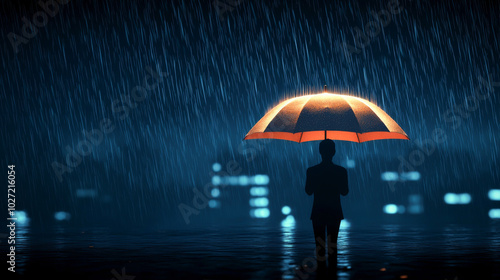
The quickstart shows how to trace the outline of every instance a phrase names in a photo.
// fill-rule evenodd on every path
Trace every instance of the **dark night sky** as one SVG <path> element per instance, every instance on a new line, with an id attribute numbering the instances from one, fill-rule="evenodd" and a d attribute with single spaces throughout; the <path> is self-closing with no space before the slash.
<path id="1" fill-rule="evenodd" d="M 60 7 L 37 32 L 14 50 L 11 32 L 23 37 L 23 17 L 32 21 L 35 14 L 44 10 L 33 1 L 2 1 L 0 5 L 2 88 L 0 96 L 3 128 L 0 135 L 2 165 L 15 164 L 17 169 L 18 207 L 27 211 L 35 224 L 49 220 L 54 211 L 69 211 L 76 221 L 95 221 L 96 214 L 102 221 L 183 223 L 178 204 L 191 202 L 194 187 L 201 188 L 211 180 L 211 167 L 214 162 L 226 164 L 234 159 L 242 169 L 242 174 L 269 174 L 271 198 L 276 207 L 286 203 L 307 218 L 311 201 L 304 193 L 305 169 L 319 161 L 317 141 L 309 143 L 242 141 L 243 137 L 267 110 L 288 97 L 321 91 L 324 84 L 330 89 L 367 98 L 377 104 L 396 120 L 412 140 L 385 140 L 359 144 L 338 141 L 335 162 L 344 166 L 347 158 L 355 160 L 356 167 L 348 170 L 352 193 L 343 203 L 352 220 L 361 222 L 381 215 L 384 203 L 406 201 L 409 193 L 421 193 L 433 211 L 448 212 L 442 198 L 445 192 L 467 192 L 473 196 L 472 213 L 487 221 L 487 190 L 500 187 L 499 158 L 500 6 L 498 1 L 241 1 L 229 11 L 217 12 L 212 1 L 72 1 Z M 394 192 L 380 178 L 380 173 L 389 170 L 397 171 L 403 159 L 411 159 L 419 141 L 430 141 L 438 128 L 447 137 L 414 168 L 423 175 L 419 182 L 398 183 Z M 68 150 L 76 150 L 85 137 L 82 132 L 100 128 L 104 119 L 113 127 L 80 163 L 58 178 L 53 168 L 54 162 L 65 166 Z M 163 72 L 164 78 L 139 102 L 128 102 L 135 87 L 143 85 L 149 69 Z M 76 189 L 96 189 L 99 195 L 92 199 L 75 198 Z M 371 22 L 381 30 L 370 36 L 365 28 Z M 389 14 L 384 27 L 372 14 Z M 342 47 L 344 43 L 358 49 L 349 55 Z M 229 192 L 222 198 L 232 201 L 238 194 Z M 249 152 L 255 157 L 251 161 L 244 159 Z M 192 220 L 202 223 L 201 215 Z"/>

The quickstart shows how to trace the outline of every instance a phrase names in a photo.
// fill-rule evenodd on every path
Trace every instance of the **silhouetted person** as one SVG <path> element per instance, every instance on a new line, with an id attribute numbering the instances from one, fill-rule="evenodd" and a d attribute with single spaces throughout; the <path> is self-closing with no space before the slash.
<path id="1" fill-rule="evenodd" d="M 318 264 L 318 273 L 322 273 L 326 267 L 325 250 L 327 245 L 328 251 L 328 265 L 331 270 L 335 271 L 337 268 L 337 240 L 341 220 L 344 219 L 340 199 L 340 195 L 344 196 L 348 194 L 348 183 L 347 172 L 345 168 L 332 163 L 332 159 L 335 154 L 335 144 L 332 140 L 326 139 L 321 142 L 319 146 L 319 151 L 322 158 L 322 162 L 307 169 L 307 176 L 305 190 L 308 195 L 314 195 L 314 201 L 311 216 L 316 243 L 316 256 Z M 327 237 L 325 239 L 325 229 L 327 233 Z"/>

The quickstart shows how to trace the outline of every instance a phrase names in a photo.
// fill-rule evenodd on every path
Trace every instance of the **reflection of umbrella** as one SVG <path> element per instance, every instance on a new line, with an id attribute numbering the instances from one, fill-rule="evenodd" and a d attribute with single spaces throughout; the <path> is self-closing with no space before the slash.
<path id="1" fill-rule="evenodd" d="M 320 94 L 308 95 L 289 99 L 280 103 L 269 111 L 245 136 L 244 140 L 267 138 L 287 140 L 298 142 L 303 142 L 328 139 L 361 142 L 383 139 L 404 139 L 409 140 L 408 136 L 392 118 L 380 108 L 374 104 L 364 99 L 352 96 L 324 92 Z"/>

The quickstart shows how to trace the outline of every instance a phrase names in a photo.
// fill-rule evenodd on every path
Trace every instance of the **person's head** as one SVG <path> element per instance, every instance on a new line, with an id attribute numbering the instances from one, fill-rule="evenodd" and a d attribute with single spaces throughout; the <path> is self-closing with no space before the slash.
<path id="1" fill-rule="evenodd" d="M 324 162 L 326 160 L 331 161 L 336 152 L 335 145 L 335 144 L 332 140 L 328 139 L 324 139 L 326 140 L 321 141 L 319 147 L 319 151 Z"/>

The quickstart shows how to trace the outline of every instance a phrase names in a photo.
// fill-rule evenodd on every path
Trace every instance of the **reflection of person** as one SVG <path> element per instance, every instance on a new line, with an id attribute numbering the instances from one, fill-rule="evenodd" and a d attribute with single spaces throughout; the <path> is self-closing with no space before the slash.
<path id="1" fill-rule="evenodd" d="M 322 158 L 322 162 L 307 169 L 307 176 L 305 190 L 308 195 L 314 194 L 314 201 L 311 216 L 316 243 L 316 256 L 318 264 L 318 269 L 326 268 L 326 261 L 325 257 L 326 245 L 328 246 L 328 265 L 330 269 L 337 269 L 337 241 L 340 223 L 343 218 L 344 220 L 340 199 L 340 195 L 346 196 L 349 193 L 348 184 L 347 172 L 345 168 L 332 163 L 332 159 L 335 154 L 335 144 L 332 140 L 326 139 L 321 142 L 319 146 L 319 151 Z M 328 233 L 325 239 L 325 229 Z"/>

